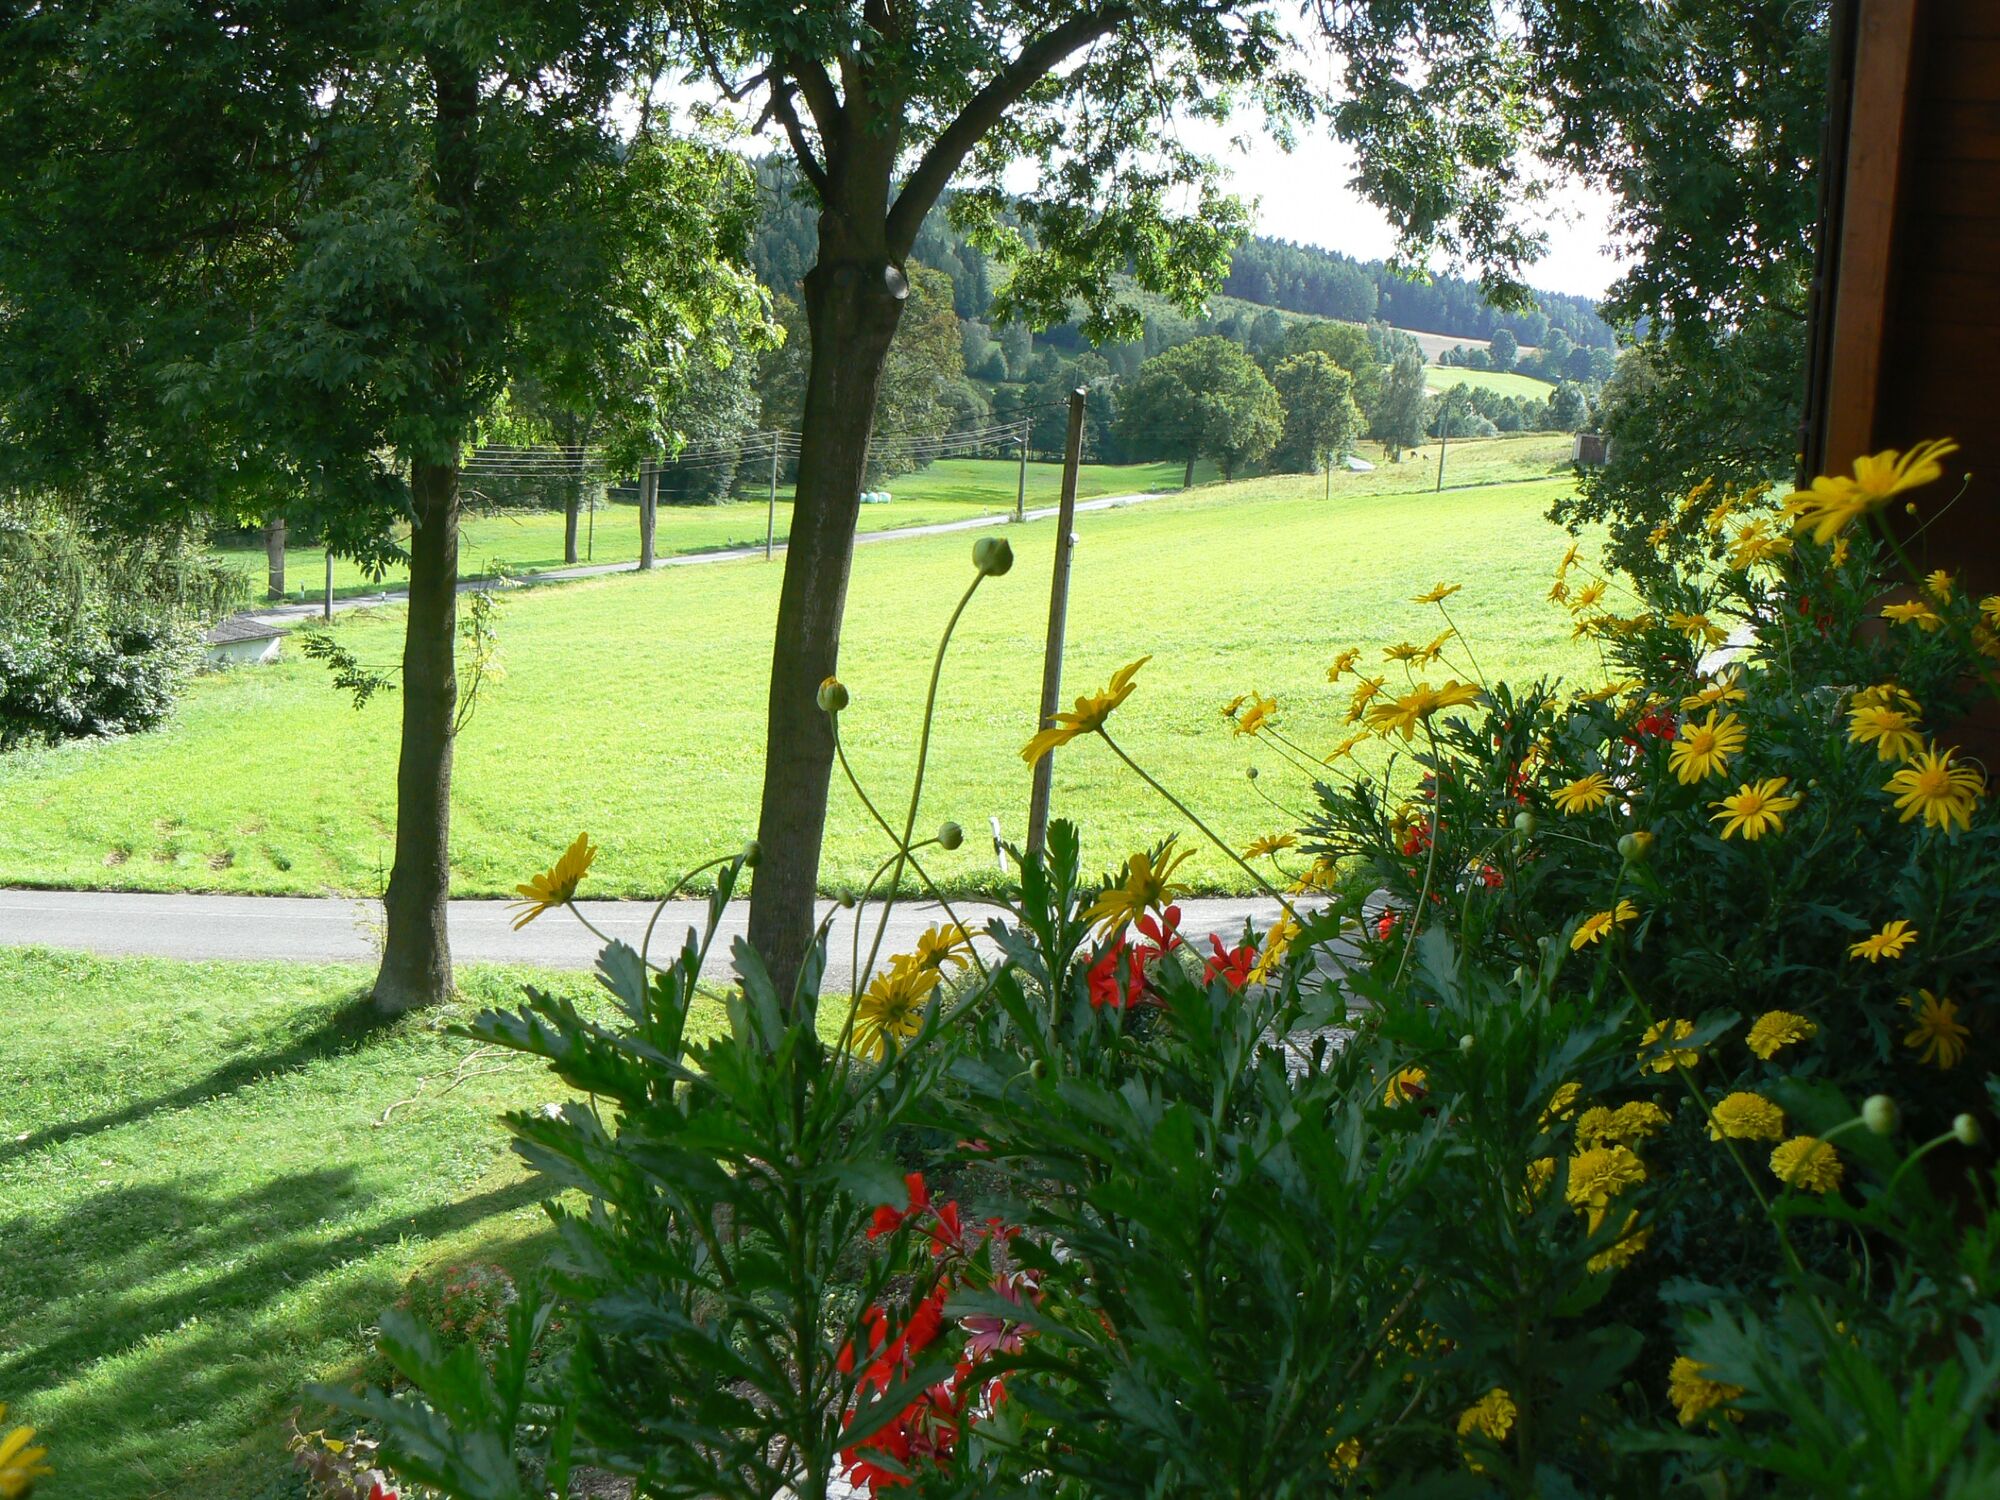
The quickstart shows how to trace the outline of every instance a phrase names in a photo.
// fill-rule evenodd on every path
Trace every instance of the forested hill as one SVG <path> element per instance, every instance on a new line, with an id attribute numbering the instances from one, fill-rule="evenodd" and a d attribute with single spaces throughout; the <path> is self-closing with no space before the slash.
<path id="1" fill-rule="evenodd" d="M 1361 323 L 1378 320 L 1397 327 L 1469 339 L 1487 339 L 1502 326 L 1510 330 L 1521 345 L 1541 346 L 1551 328 L 1560 328 L 1575 345 L 1610 348 L 1614 336 L 1587 298 L 1537 291 L 1538 306 L 1520 313 L 1501 313 L 1487 303 L 1475 282 L 1442 276 L 1426 284 L 1404 280 L 1382 262 L 1361 262 L 1338 253 L 1259 236 L 1238 247 L 1222 293 L 1242 300 L 1297 313 Z M 792 191 L 795 171 L 787 159 L 771 155 L 757 164 L 764 202 L 751 258 L 758 276 L 774 290 L 793 297 L 813 258 L 815 245 L 814 211 Z M 985 322 L 993 283 L 985 256 L 948 225 L 942 213 L 932 214 L 920 235 L 913 258 L 951 275 L 957 314 Z"/>

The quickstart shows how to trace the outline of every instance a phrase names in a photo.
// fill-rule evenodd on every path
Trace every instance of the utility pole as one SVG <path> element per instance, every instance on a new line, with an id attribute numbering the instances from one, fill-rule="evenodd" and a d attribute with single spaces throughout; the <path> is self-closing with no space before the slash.
<path id="1" fill-rule="evenodd" d="M 286 524 L 283 515 L 273 515 L 265 529 L 265 541 L 267 561 L 267 597 L 272 600 L 284 599 L 286 588 L 285 568 Z"/>
<path id="2" fill-rule="evenodd" d="M 1073 530 L 1084 419 L 1086 390 L 1078 388 L 1070 395 L 1047 632 L 1038 729 L 1049 726 L 1059 708 L 1070 569 L 1074 541 Z M 1054 750 L 1049 751 L 1034 766 L 1026 849 L 1029 855 L 1039 854 L 1044 847 L 1051 800 Z"/>
<path id="3" fill-rule="evenodd" d="M 1454 387 L 1444 393 L 1440 405 L 1440 453 L 1437 479 L 1434 492 L 1441 492 L 1444 475 L 1451 407 L 1451 398 L 1459 387 Z"/>
<path id="4" fill-rule="evenodd" d="M 1017 498 L 1015 518 L 1016 523 L 1024 521 L 1025 488 L 1028 458 L 1028 447 L 1031 430 L 1030 418 L 1023 416 L 1019 440 L 1019 463 L 1017 485 Z"/>
<path id="5" fill-rule="evenodd" d="M 587 521 L 586 562 L 594 561 L 594 519 L 599 497 L 591 497 Z"/>
<path id="6" fill-rule="evenodd" d="M 328 622 L 332 621 L 334 594 L 334 558 L 329 548 L 325 553 L 323 619 Z"/>
<path id="7" fill-rule="evenodd" d="M 1327 459 L 1325 471 L 1325 501 L 1330 504 L 1331 494 L 1331 478 L 1334 459 L 1333 455 L 1329 453 Z"/>
<path id="8" fill-rule="evenodd" d="M 772 444 L 769 496 L 767 511 L 767 533 L 765 551 L 765 560 L 770 562 L 773 552 L 775 521 L 775 507 L 779 468 L 779 432 L 773 431 L 770 438 Z"/>
<path id="9" fill-rule="evenodd" d="M 653 569 L 658 476 L 658 462 L 650 457 L 642 461 L 639 498 L 640 552 L 639 569 L 644 572 Z"/>

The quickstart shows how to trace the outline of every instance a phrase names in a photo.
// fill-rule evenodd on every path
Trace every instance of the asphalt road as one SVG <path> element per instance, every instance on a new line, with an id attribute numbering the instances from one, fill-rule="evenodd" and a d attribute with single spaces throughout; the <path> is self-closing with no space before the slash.
<path id="1" fill-rule="evenodd" d="M 259 960 L 368 963 L 379 955 L 380 905 L 355 899 L 0 889 L 0 946 L 31 945 L 117 956 L 150 956 L 186 960 Z M 491 900 L 452 901 L 448 926 L 457 963 L 496 962 L 559 969 L 592 967 L 602 942 L 567 912 L 551 911 L 517 932 L 509 903 Z M 1280 911 L 1275 901 L 1242 899 L 1182 900 L 1182 932 L 1201 948 L 1212 931 L 1231 939 L 1248 916 L 1264 928 Z M 599 931 L 638 947 L 654 910 L 653 903 L 625 901 L 579 902 L 580 911 Z M 940 908 L 926 901 L 892 908 L 880 958 L 908 950 L 919 933 L 944 917 Z M 653 937 L 653 955 L 675 951 L 690 926 L 706 921 L 706 902 L 680 899 L 666 904 Z M 838 912 L 832 926 L 826 986 L 845 989 L 853 969 L 854 915 Z M 729 977 L 731 941 L 745 930 L 747 903 L 734 902 L 727 911 L 704 973 L 719 980 Z M 955 908 L 976 931 L 995 913 L 995 908 L 968 901 Z M 871 907 L 861 941 L 864 963 L 880 910 Z M 822 902 L 821 918 L 833 908 Z"/>

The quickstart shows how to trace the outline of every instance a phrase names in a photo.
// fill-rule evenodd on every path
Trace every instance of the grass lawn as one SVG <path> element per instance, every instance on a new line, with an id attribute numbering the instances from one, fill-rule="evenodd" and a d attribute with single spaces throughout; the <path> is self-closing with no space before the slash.
<path id="1" fill-rule="evenodd" d="M 1551 383 L 1518 373 L 1482 371 L 1428 364 L 1424 370 L 1427 388 L 1434 392 L 1442 392 L 1462 384 L 1489 390 L 1504 396 L 1525 396 L 1544 400 L 1556 389 Z"/>
<path id="2" fill-rule="evenodd" d="M 495 1118 L 500 1110 L 555 1098 L 561 1086 L 526 1060 L 443 1092 L 473 1044 L 442 1032 L 463 1010 L 383 1023 L 356 1000 L 369 976 L 356 968 L 112 961 L 32 950 L 0 950 L 0 1219 L 0 1395 L 14 1416 L 42 1427 L 56 1473 L 45 1492 L 101 1500 L 252 1500 L 295 1493 L 283 1483 L 282 1423 L 308 1381 L 352 1378 L 370 1351 L 369 1330 L 413 1272 L 471 1260 L 519 1266 L 540 1260 L 546 1219 Z M 507 1003 L 518 990 L 520 971 L 461 970 L 467 994 L 480 1003 Z M 582 989 L 585 977 L 539 977 Z M 416 1096 L 379 1124 L 389 1105 Z"/>
<path id="3" fill-rule="evenodd" d="M 1114 727 L 1132 753 L 1190 798 L 1229 838 L 1246 840 L 1283 822 L 1243 776 L 1253 762 L 1268 772 L 1257 785 L 1297 807 L 1306 789 L 1263 749 L 1229 733 L 1217 705 L 1251 688 L 1279 695 L 1292 736 L 1322 750 L 1343 734 L 1347 691 L 1324 683 L 1325 663 L 1343 646 L 1427 640 L 1442 627 L 1437 610 L 1408 600 L 1440 578 L 1467 586 L 1452 603 L 1486 673 L 1513 678 L 1595 672 L 1544 592 L 1562 538 L 1542 517 L 1567 481 L 1504 479 L 1549 470 L 1562 437 L 1454 443 L 1451 477 L 1480 487 L 1428 494 L 1434 467 L 1418 462 L 1335 476 L 1331 505 L 1318 475 L 1256 479 L 1079 519 L 1064 698 L 1098 687 L 1120 662 L 1153 654 Z M 525 591 L 509 600 L 499 622 L 506 672 L 458 742 L 453 835 L 458 893 L 504 895 L 584 828 L 602 843 L 591 894 L 657 894 L 680 870 L 738 844 L 755 829 L 771 632 L 781 568 L 753 559 Z M 332 690 L 322 667 L 289 656 L 278 664 L 199 680 L 167 728 L 144 736 L 13 755 L 0 764 L 0 883 L 273 892 L 380 892 L 391 856 L 398 701 L 392 693 L 358 712 Z M 1030 775 L 1016 753 L 1034 729 L 1054 527 L 1044 522 L 1011 530 L 1017 567 L 983 586 L 966 615 L 947 665 L 920 828 L 954 817 L 974 835 L 933 869 L 958 889 L 990 885 L 989 815 L 1015 840 L 1023 833 Z M 854 695 L 843 733 L 874 796 L 902 805 L 932 644 L 969 576 L 970 537 L 961 534 L 860 549 L 850 585 L 842 674 Z M 1085 824 L 1090 857 L 1105 868 L 1179 823 L 1094 740 L 1057 753 L 1056 810 Z M 837 782 L 822 871 L 828 888 L 860 883 L 881 859 L 884 845 Z M 399 657 L 403 616 L 394 608 L 349 615 L 337 630 L 364 661 L 389 666 Z M 1231 889 L 1240 878 L 1206 852 L 1186 872 L 1210 889 Z"/>
<path id="4" fill-rule="evenodd" d="M 863 506 L 859 525 L 864 532 L 961 519 L 978 513 L 1012 510 L 1016 500 L 1020 466 L 1011 459 L 946 459 L 890 482 L 891 504 Z M 561 512 L 509 510 L 470 514 L 462 526 L 461 565 L 467 572 L 485 571 L 497 562 L 519 576 L 564 566 L 564 524 Z M 745 500 L 710 506 L 662 506 L 655 534 L 660 555 L 682 555 L 764 543 L 768 518 L 765 500 Z M 636 560 L 639 552 L 638 506 L 615 502 L 580 522 L 579 558 L 600 563 Z M 1179 488 L 1183 470 L 1176 462 L 1084 466 L 1079 472 L 1079 495 L 1087 496 Z M 323 596 L 324 552 L 311 546 L 286 548 L 287 597 L 309 601 Z M 405 581 L 406 568 L 391 568 L 380 581 L 369 578 L 355 562 L 336 558 L 333 581 L 337 597 L 367 593 Z M 267 563 L 261 542 L 221 547 L 218 554 L 250 579 L 253 599 L 264 597 Z M 1025 507 L 1054 505 L 1059 497 L 1061 465 L 1033 462 L 1028 466 Z M 775 536 L 782 543 L 790 527 L 790 494 L 781 488 L 775 514 Z M 1213 477 L 1213 465 L 1198 466 L 1197 477 Z"/>

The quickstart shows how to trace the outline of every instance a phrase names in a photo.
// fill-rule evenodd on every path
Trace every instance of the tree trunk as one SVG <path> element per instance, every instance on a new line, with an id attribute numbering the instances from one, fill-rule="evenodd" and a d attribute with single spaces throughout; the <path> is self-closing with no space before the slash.
<path id="1" fill-rule="evenodd" d="M 638 566 L 641 571 L 649 571 L 655 566 L 655 545 L 659 472 L 657 461 L 649 458 L 643 461 L 639 481 L 639 512 L 640 554 Z"/>
<path id="2" fill-rule="evenodd" d="M 457 691 L 455 664 L 458 527 L 458 467 L 418 461 L 411 466 L 415 522 L 411 535 L 406 633 L 403 658 L 402 727 L 398 768 L 395 858 L 385 898 L 386 932 L 383 957 L 372 995 L 378 1007 L 391 1013 L 446 1000 L 452 992 L 452 969 L 446 919 L 450 876 L 449 841 L 450 790 Z"/>
<path id="3" fill-rule="evenodd" d="M 265 529 L 265 541 L 267 561 L 267 597 L 272 600 L 282 600 L 286 593 L 286 521 L 280 514 L 271 518 Z"/>
<path id="4" fill-rule="evenodd" d="M 578 539 L 583 483 L 580 459 L 577 471 L 568 478 L 565 499 L 564 561 L 568 565 L 575 565 L 579 562 Z"/>
<path id="5" fill-rule="evenodd" d="M 1195 464 L 1195 457 L 1191 452 L 1186 459 L 1182 484 L 1182 489 L 1191 488 Z"/>
<path id="6" fill-rule="evenodd" d="M 785 996 L 789 996 L 811 941 L 818 870 L 833 755 L 833 740 L 815 698 L 821 680 L 836 673 L 845 596 L 878 390 L 907 292 L 899 269 L 866 254 L 831 259 L 823 247 L 820 261 L 805 279 L 804 294 L 811 343 L 794 508 L 776 625 L 768 710 L 766 760 L 759 834 L 761 857 L 753 882 L 748 936 Z"/>

